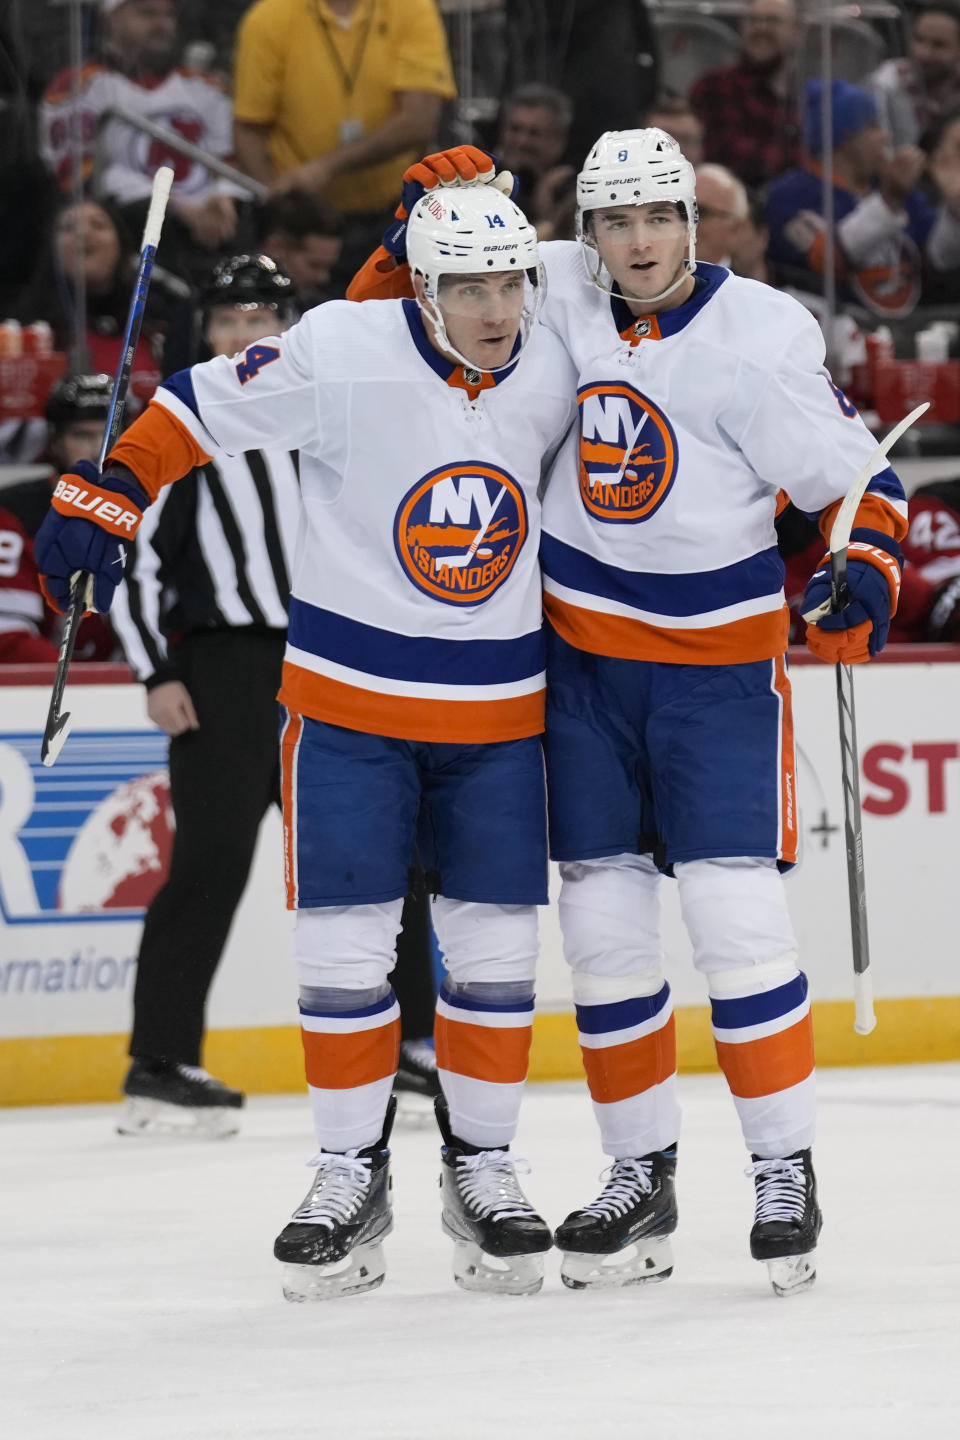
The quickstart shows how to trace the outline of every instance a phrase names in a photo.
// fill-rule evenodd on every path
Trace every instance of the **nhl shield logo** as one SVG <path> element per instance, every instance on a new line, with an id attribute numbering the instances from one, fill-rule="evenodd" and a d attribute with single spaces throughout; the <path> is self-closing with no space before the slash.
<path id="1" fill-rule="evenodd" d="M 405 573 L 416 588 L 445 603 L 470 606 L 488 600 L 506 580 L 528 535 L 528 518 L 522 489 L 515 479 L 499 467 L 477 462 L 464 462 L 439 468 L 420 479 L 405 496 L 397 512 L 394 528 L 395 549 Z"/>
<path id="2" fill-rule="evenodd" d="M 676 475 L 678 452 L 674 430 L 660 408 L 629 385 L 618 383 L 602 383 L 583 387 L 578 394 L 581 428 L 579 482 L 582 504 L 593 518 L 609 523 L 637 523 L 649 519 L 665 501 Z"/>

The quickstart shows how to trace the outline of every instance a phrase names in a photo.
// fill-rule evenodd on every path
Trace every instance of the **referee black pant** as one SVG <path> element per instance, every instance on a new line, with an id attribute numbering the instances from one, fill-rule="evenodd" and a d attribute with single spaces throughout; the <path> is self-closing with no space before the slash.
<path id="1" fill-rule="evenodd" d="M 280 801 L 277 695 L 286 633 L 245 626 L 187 636 L 176 650 L 179 675 L 191 695 L 200 728 L 171 739 L 169 751 L 170 790 L 176 825 L 168 881 L 156 895 L 146 915 L 138 959 L 130 1055 L 200 1065 L 207 996 L 250 872 L 260 825 L 269 806 Z M 422 883 L 406 899 L 393 983 L 402 1010 L 405 1039 L 432 1035 L 434 994 L 427 895 Z M 264 964 L 283 963 L 283 957 L 263 956 Z"/>

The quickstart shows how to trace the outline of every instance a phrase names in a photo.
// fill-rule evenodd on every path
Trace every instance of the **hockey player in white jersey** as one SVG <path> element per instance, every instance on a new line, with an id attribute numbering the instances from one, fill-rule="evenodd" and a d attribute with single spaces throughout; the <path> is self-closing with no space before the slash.
<path id="1" fill-rule="evenodd" d="M 783 490 L 828 533 L 839 500 L 875 444 L 853 406 L 831 380 L 817 323 L 794 299 L 696 260 L 695 177 L 675 141 L 657 129 L 604 134 L 578 176 L 578 241 L 542 245 L 549 290 L 540 318 L 561 336 L 578 369 L 580 425 L 557 460 L 545 498 L 541 555 L 549 630 L 547 734 L 551 851 L 562 873 L 560 916 L 588 1082 L 610 1171 L 600 1196 L 565 1220 L 556 1233 L 565 1283 L 575 1288 L 661 1280 L 671 1273 L 678 1110 L 673 1010 L 662 968 L 658 894 L 663 871 L 675 875 L 696 966 L 707 978 L 717 1055 L 738 1111 L 757 1193 L 751 1250 L 782 1295 L 812 1284 L 821 1219 L 811 1155 L 814 1132 L 814 1059 L 808 995 L 779 872 L 796 861 L 797 799 L 786 647 L 788 622 L 774 520 Z M 897 600 L 906 507 L 900 482 L 889 467 L 872 480 L 858 513 L 849 554 L 853 604 L 808 629 L 808 645 L 825 660 L 863 661 L 883 647 Z M 369 262 L 349 293 L 356 298 L 395 283 L 383 254 Z M 808 589 L 805 612 L 829 596 L 829 572 L 821 567 Z M 442 176 L 444 156 L 427 162 Z"/>
<path id="2" fill-rule="evenodd" d="M 319 1147 L 309 1193 L 275 1243 L 288 1299 L 325 1298 L 370 1289 L 384 1278 L 382 1240 L 392 1227 L 389 1168 L 390 1097 L 399 1046 L 399 1010 L 388 980 L 414 841 L 436 897 L 432 913 L 449 975 L 439 997 L 435 1034 L 441 1083 L 443 1228 L 454 1241 L 454 1276 L 466 1289 L 530 1293 L 540 1288 L 551 1232 L 523 1194 L 511 1152 L 530 1044 L 539 905 L 548 899 L 542 738 L 545 682 L 538 551 L 540 474 L 575 418 L 575 376 L 560 341 L 534 323 L 542 289 L 535 235 L 518 209 L 499 190 L 485 187 L 424 198 L 411 217 L 409 241 L 417 299 L 365 307 L 338 301 L 313 309 L 291 330 L 173 376 L 110 454 L 107 470 L 62 479 L 38 542 L 38 561 L 53 599 L 63 607 L 74 570 L 92 571 L 96 608 L 108 608 L 122 547 L 147 500 L 218 446 L 231 453 L 280 442 L 300 451 L 304 520 L 295 567 L 281 693 L 281 748 L 287 894 L 296 915 L 296 955 L 306 1072 Z"/>

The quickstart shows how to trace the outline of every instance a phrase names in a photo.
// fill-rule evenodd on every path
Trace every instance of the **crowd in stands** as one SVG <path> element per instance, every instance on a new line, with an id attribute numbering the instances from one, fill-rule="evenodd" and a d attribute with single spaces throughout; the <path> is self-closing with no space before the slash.
<path id="1" fill-rule="evenodd" d="M 454 73 L 464 51 L 448 42 L 465 6 L 441 0 L 91 0 L 82 8 L 83 64 L 69 65 L 67 7 L 38 3 L 20 13 L 19 32 L 0 19 L 0 158 L 0 205 L 18 221 L 0 236 L 0 321 L 45 322 L 73 374 L 110 375 L 116 367 L 151 178 L 160 163 L 173 165 L 175 180 L 133 374 L 129 415 L 145 402 L 160 378 L 204 355 L 197 303 L 218 260 L 246 253 L 270 255 L 292 277 L 301 309 L 343 295 L 351 276 L 377 243 L 396 202 L 402 172 L 419 153 L 462 140 L 483 144 L 520 178 L 519 201 L 545 239 L 575 235 L 575 178 L 586 147 L 601 129 L 654 124 L 676 138 L 698 172 L 699 258 L 800 295 L 818 312 L 828 263 L 834 268 L 836 305 L 863 332 L 928 311 L 960 317 L 960 0 L 917 0 L 902 7 L 902 23 L 878 31 L 888 55 L 872 72 L 835 80 L 827 97 L 809 56 L 815 12 L 797 0 L 745 0 L 737 20 L 737 54 L 730 63 L 703 67 L 683 93 L 670 88 L 670 56 L 658 53 L 656 14 L 640 0 L 575 0 L 559 8 L 534 0 L 488 0 L 479 8 L 487 34 L 499 35 L 501 87 L 493 108 L 458 101 L 477 77 Z M 42 425 L 4 410 L 0 367 L 0 462 L 57 459 L 55 434 L 45 455 Z M 830 147 L 833 229 L 825 215 L 823 155 Z M 184 154 L 164 136 L 197 148 Z"/>

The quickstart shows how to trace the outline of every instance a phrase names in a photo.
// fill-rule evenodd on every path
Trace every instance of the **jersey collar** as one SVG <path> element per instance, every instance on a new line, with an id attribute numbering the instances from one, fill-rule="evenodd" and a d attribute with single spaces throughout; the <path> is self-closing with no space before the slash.
<path id="1" fill-rule="evenodd" d="M 516 367 L 522 342 L 521 335 L 517 336 L 512 355 L 516 357 L 507 367 L 495 373 L 468 370 L 463 366 L 442 356 L 431 343 L 427 335 L 419 306 L 414 299 L 404 298 L 402 302 L 403 312 L 413 341 L 422 358 L 439 377 L 450 387 L 464 389 L 472 403 L 481 391 L 493 388 L 511 375 Z"/>
<path id="2" fill-rule="evenodd" d="M 684 304 L 657 314 L 635 316 L 619 292 L 611 295 L 611 310 L 619 335 L 632 346 L 644 339 L 658 340 L 679 333 L 699 313 L 729 276 L 730 272 L 722 267 L 698 261 L 694 278 L 695 286 L 693 293 Z"/>

